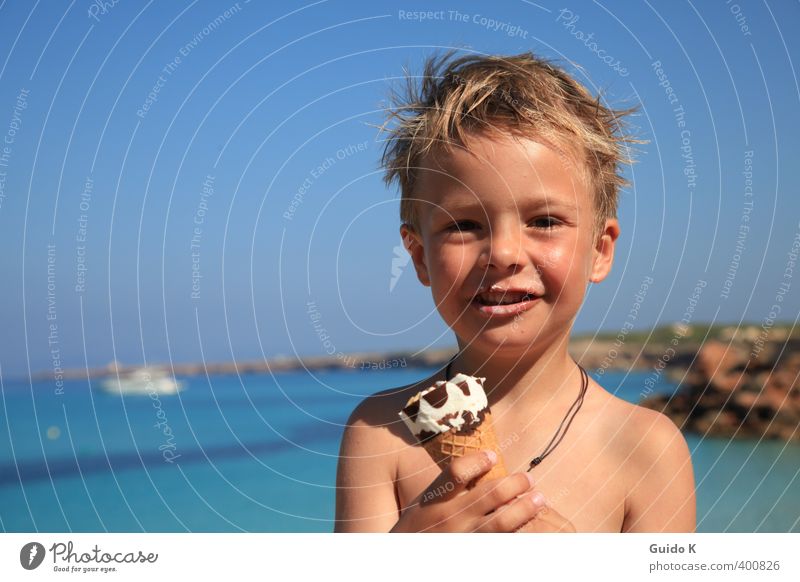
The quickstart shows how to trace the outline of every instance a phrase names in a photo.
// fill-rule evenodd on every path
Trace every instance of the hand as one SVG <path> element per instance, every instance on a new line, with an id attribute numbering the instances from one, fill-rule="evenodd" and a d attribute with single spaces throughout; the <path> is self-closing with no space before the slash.
<path id="1" fill-rule="evenodd" d="M 515 531 L 521 533 L 577 533 L 574 524 L 551 507 L 546 504 L 536 515 L 533 519 Z"/>
<path id="2" fill-rule="evenodd" d="M 528 473 L 517 473 L 509 476 L 480 483 L 470 489 L 466 487 L 475 479 L 488 472 L 497 460 L 496 453 L 480 451 L 454 458 L 439 475 L 403 512 L 391 532 L 512 532 L 532 521 L 544 505 L 532 502 L 533 481 Z"/>

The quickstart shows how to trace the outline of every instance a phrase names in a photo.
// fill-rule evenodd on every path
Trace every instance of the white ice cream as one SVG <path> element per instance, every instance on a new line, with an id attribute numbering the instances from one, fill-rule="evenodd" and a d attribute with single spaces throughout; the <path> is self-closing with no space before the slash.
<path id="1" fill-rule="evenodd" d="M 464 426 L 465 418 L 470 419 L 472 424 L 479 423 L 479 414 L 488 408 L 488 400 L 483 387 L 484 378 L 471 376 L 460 373 L 448 381 L 437 381 L 435 385 L 420 392 L 409 400 L 404 410 L 400 411 L 399 415 L 414 435 L 418 437 L 424 433 L 432 433 L 436 434 L 446 432 L 452 429 L 459 430 Z M 446 398 L 442 395 L 437 395 L 435 402 L 444 401 L 441 406 L 434 406 L 423 397 L 438 389 L 444 385 L 446 392 Z M 406 412 L 412 406 L 415 401 L 419 402 L 418 414 L 414 415 Z M 460 385 L 467 387 L 467 395 Z"/>

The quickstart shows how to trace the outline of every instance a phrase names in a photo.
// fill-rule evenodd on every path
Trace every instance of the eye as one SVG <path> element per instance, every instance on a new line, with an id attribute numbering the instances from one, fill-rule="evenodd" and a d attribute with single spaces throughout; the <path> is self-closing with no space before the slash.
<path id="1" fill-rule="evenodd" d="M 549 229 L 553 228 L 562 224 L 560 220 L 552 216 L 542 216 L 536 218 L 531 222 L 531 226 L 536 228 Z"/>
<path id="2" fill-rule="evenodd" d="M 469 231 L 474 228 L 477 228 L 477 223 L 468 220 L 464 220 L 452 224 L 448 226 L 446 230 L 452 232 L 460 232 Z"/>

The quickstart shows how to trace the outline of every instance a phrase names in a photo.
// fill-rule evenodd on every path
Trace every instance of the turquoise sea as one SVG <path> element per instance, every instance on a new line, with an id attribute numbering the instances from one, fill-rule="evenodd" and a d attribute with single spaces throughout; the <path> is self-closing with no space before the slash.
<path id="1" fill-rule="evenodd" d="M 113 396 L 91 388 L 86 381 L 67 381 L 60 396 L 51 382 L 14 384 L 4 380 L 0 393 L 0 530 L 10 532 L 237 532 L 327 532 L 333 529 L 336 459 L 342 427 L 354 406 L 364 395 L 426 377 L 432 370 L 398 369 L 382 371 L 325 371 L 281 374 L 182 378 L 189 387 L 178 395 L 154 400 L 147 396 Z M 690 434 L 686 436 L 692 453 L 698 490 L 698 532 L 800 532 L 800 444 L 712 439 Z M 631 374 L 606 374 L 600 381 L 609 390 L 635 403 L 646 374 Z M 663 383 L 657 390 L 670 393 L 676 386 Z"/>

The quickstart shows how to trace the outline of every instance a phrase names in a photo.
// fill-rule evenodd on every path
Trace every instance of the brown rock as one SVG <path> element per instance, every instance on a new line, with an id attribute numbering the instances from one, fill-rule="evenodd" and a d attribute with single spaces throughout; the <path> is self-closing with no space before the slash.
<path id="1" fill-rule="evenodd" d="M 800 371 L 800 343 L 790 340 L 778 346 L 768 343 L 760 354 L 761 360 L 757 366 L 749 358 L 751 354 L 741 344 L 710 341 L 701 347 L 693 364 L 686 373 L 680 389 L 672 398 L 650 397 L 640 404 L 664 413 L 683 429 L 701 433 L 705 435 L 744 438 L 769 438 L 800 441 L 800 383 L 798 379 Z"/>
<path id="2" fill-rule="evenodd" d="M 724 391 L 731 392 L 736 389 L 747 365 L 747 354 L 739 347 L 733 344 L 726 344 L 715 341 L 709 341 L 701 349 L 698 355 L 695 367 L 698 373 L 709 382 Z"/>

